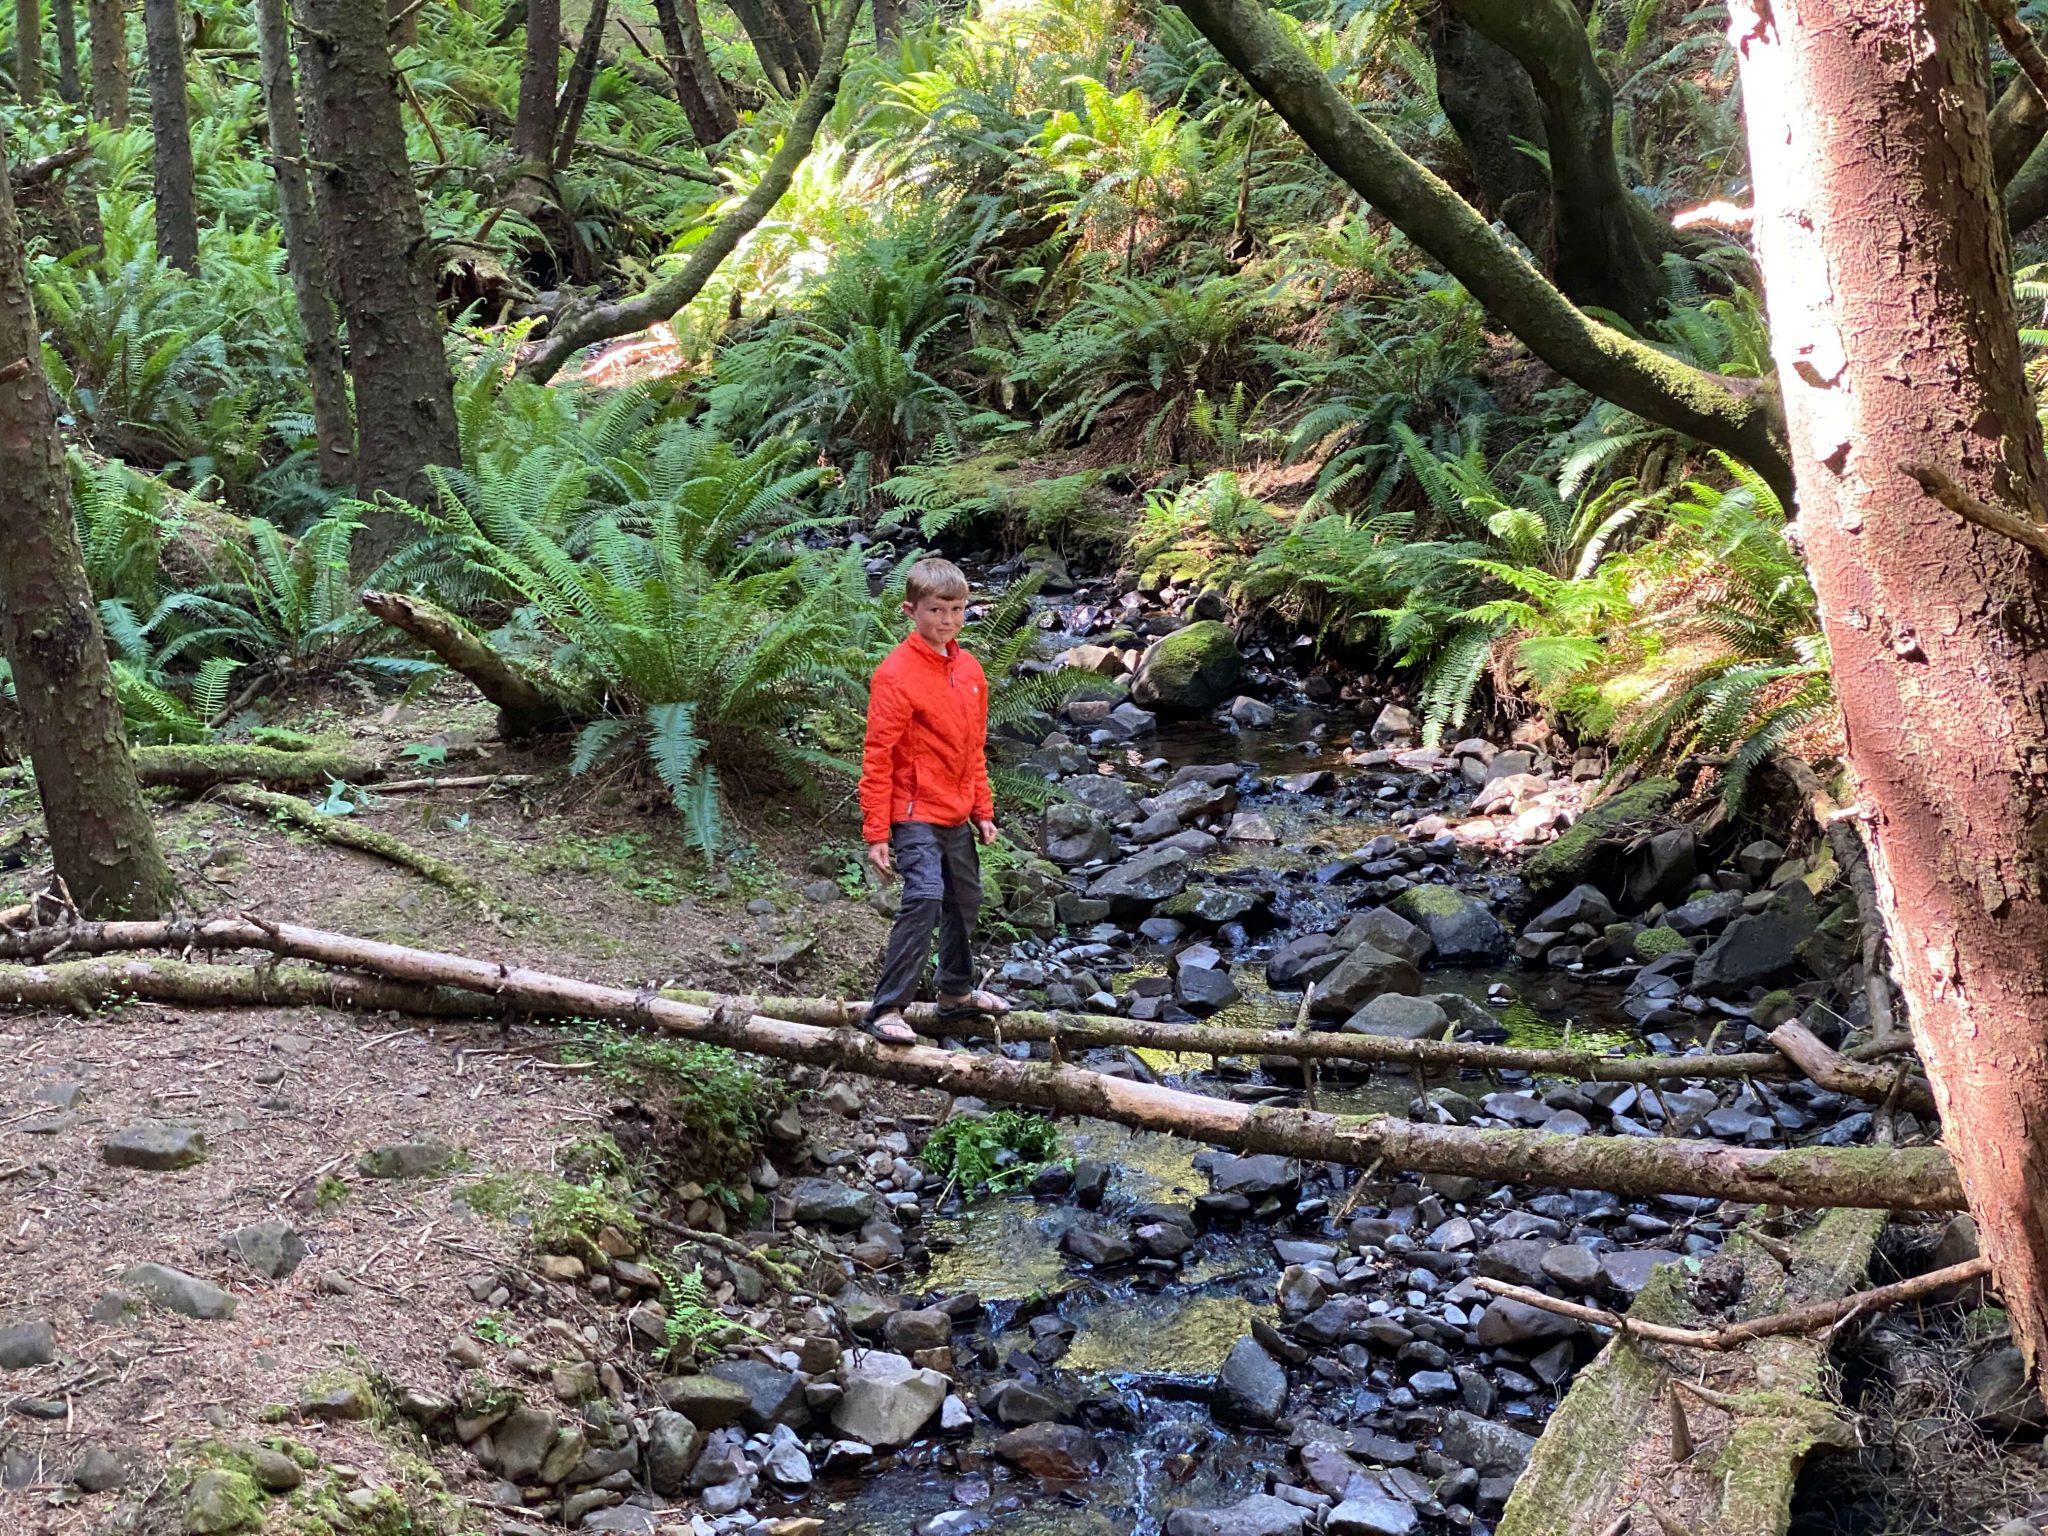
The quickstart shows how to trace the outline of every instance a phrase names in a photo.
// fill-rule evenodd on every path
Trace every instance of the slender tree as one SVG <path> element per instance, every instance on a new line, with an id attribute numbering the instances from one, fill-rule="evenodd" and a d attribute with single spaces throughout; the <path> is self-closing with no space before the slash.
<path id="1" fill-rule="evenodd" d="M 591 0 L 591 4 L 565 86 L 558 116 L 557 139 L 553 153 L 553 165 L 558 172 L 567 167 L 573 154 L 601 53 L 604 29 L 608 18 L 609 0 Z"/>
<path id="2" fill-rule="evenodd" d="M 43 65 L 41 0 L 16 0 L 16 55 L 15 78 L 17 93 L 24 102 L 33 103 L 40 99 L 42 92 Z"/>
<path id="3" fill-rule="evenodd" d="M 297 313 L 303 330 L 321 479 L 327 485 L 347 484 L 353 472 L 353 426 L 329 262 L 314 215 L 306 165 L 284 0 L 255 0 L 254 9 L 262 84 L 280 220 Z"/>
<path id="4" fill-rule="evenodd" d="M 801 80 L 808 80 L 817 74 L 823 57 L 823 36 L 812 0 L 760 0 L 765 8 L 779 12 L 797 58 Z"/>
<path id="5" fill-rule="evenodd" d="M 784 95 L 792 95 L 802 82 L 803 73 L 785 18 L 773 0 L 727 0 L 752 44 L 764 77 L 771 88 Z"/>
<path id="6" fill-rule="evenodd" d="M 423 504 L 433 493 L 426 467 L 460 463 L 460 447 L 453 407 L 453 384 L 436 307 L 429 243 L 409 164 L 394 71 L 386 36 L 386 10 L 379 0 L 296 0 L 302 45 L 299 52 L 316 202 L 337 276 L 346 328 L 357 418 L 356 486 L 365 499 L 383 492 Z M 356 559 L 366 571 L 395 550 L 405 526 L 397 517 L 379 515 L 357 541 Z"/>
<path id="7" fill-rule="evenodd" d="M 125 127 L 129 117 L 130 67 L 123 0 L 86 0 L 88 29 L 91 51 L 91 106 L 94 115 L 113 128 Z"/>
<path id="8" fill-rule="evenodd" d="M 69 481 L 52 393 L 43 370 L 41 342 L 4 154 L 0 150 L 0 624 L 56 870 L 84 911 L 111 916 L 146 916 L 166 913 L 177 894 L 174 880 L 158 846 L 128 750 L 122 716 L 69 501 Z"/>
<path id="9" fill-rule="evenodd" d="M 155 224 L 159 254 L 172 265 L 196 276 L 199 270 L 199 242 L 181 21 L 178 0 L 143 0 L 151 111 L 155 198 Z"/>
<path id="10" fill-rule="evenodd" d="M 51 0 L 51 22 L 55 32 L 58 63 L 58 95 L 66 103 L 75 103 L 82 97 L 78 63 L 77 26 L 74 0 Z"/>
<path id="11" fill-rule="evenodd" d="M 1431 17 L 1429 36 L 1439 104 L 1466 153 L 1482 209 L 1505 223 L 1541 265 L 1549 266 L 1554 258 L 1554 213 L 1551 180 L 1544 163 L 1530 149 L 1549 154 L 1542 111 L 1526 73 L 1507 51 L 1471 27 L 1458 12 L 1444 6 Z"/>
<path id="12" fill-rule="evenodd" d="M 902 21 L 902 7 L 898 0 L 871 0 L 872 18 L 877 49 L 886 50 L 892 45 L 901 29 Z"/>
<path id="13" fill-rule="evenodd" d="M 708 151 L 738 130 L 738 119 L 710 57 L 696 0 L 654 0 L 655 11 L 677 96 L 699 145 Z"/>
<path id="14" fill-rule="evenodd" d="M 512 144 L 520 178 L 549 179 L 547 172 L 556 135 L 561 20 L 559 0 L 528 0 L 523 57 Z"/>
<path id="15" fill-rule="evenodd" d="M 2048 558 L 1978 522 L 2000 522 L 2039 544 L 2048 465 L 2023 362 L 1987 126 L 1985 50 L 1962 0 L 1735 0 L 1729 30 L 1741 67 L 1760 257 L 1799 496 L 1799 525 L 1825 628 L 1897 973 L 1956 1163 L 2019 1345 L 2037 1367 L 2048 1344 Z"/>

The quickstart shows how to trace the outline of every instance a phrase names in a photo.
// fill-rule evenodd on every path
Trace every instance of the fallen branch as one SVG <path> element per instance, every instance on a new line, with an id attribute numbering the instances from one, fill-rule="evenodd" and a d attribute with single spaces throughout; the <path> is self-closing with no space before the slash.
<path id="1" fill-rule="evenodd" d="M 2038 555 L 2048 558 L 2048 530 L 2030 518 L 2008 509 L 1993 506 L 1977 498 L 1940 469 L 1931 465 L 1903 463 L 1898 466 L 1901 472 L 1917 482 L 1926 493 L 1967 521 L 2021 544 Z"/>
<path id="2" fill-rule="evenodd" d="M 415 848 L 392 835 L 357 823 L 350 817 L 325 815 L 298 797 L 245 785 L 224 785 L 212 792 L 217 800 L 246 809 L 267 814 L 332 845 L 367 853 L 408 869 L 462 899 L 488 906 L 496 904 L 482 884 L 449 862 Z"/>
<path id="3" fill-rule="evenodd" d="M 391 1012 L 430 1017 L 472 1017 L 499 1012 L 469 992 L 440 990 L 346 972 L 281 965 L 216 965 L 153 957 L 97 957 L 44 965 L 0 965 L 0 1005 L 29 1008 L 59 1009 L 82 1016 L 111 1003 L 133 1000 L 196 1008 L 243 1007 L 321 1007 L 362 1012 Z"/>
<path id="4" fill-rule="evenodd" d="M 1723 1353 L 1756 1339 L 1813 1333 L 1834 1328 L 1854 1318 L 1884 1311 L 1990 1275 L 1990 1261 L 1979 1257 L 1907 1280 L 1806 1306 L 1707 1330 L 1668 1326 L 1557 1298 L 1533 1289 L 1483 1277 L 1473 1280 L 1474 1285 L 1493 1294 L 1644 1341 Z"/>
<path id="5" fill-rule="evenodd" d="M 1769 1038 L 1797 1067 L 1822 1088 L 1881 1104 L 1892 1103 L 1896 1092 L 1896 1106 L 1931 1119 L 1937 1114 L 1933 1097 L 1925 1083 L 1912 1080 L 1903 1064 L 1881 1069 L 1852 1061 L 1829 1047 L 1798 1021 L 1790 1021 L 1774 1029 Z"/>
<path id="6" fill-rule="evenodd" d="M 382 621 L 402 631 L 475 686 L 485 699 L 500 709 L 500 734 L 509 739 L 565 729 L 585 713 L 547 692 L 536 680 L 505 658 L 445 610 L 425 600 L 389 592 L 365 591 L 360 598 L 365 609 Z"/>
<path id="7" fill-rule="evenodd" d="M 525 788 L 545 781 L 547 775 L 527 773 L 500 773 L 478 775 L 426 777 L 377 782 L 374 793 L 379 797 L 406 794 L 501 788 Z"/>
<path id="8" fill-rule="evenodd" d="M 65 148 L 15 168 L 11 177 L 12 187 L 18 192 L 39 184 L 50 179 L 60 171 L 80 163 L 91 154 L 91 146 L 88 140 L 81 139 Z"/>
<path id="9" fill-rule="evenodd" d="M 1926 1210 L 1961 1209 L 1962 1193 L 1948 1155 L 1936 1148 L 1909 1148 L 1874 1157 L 1868 1149 L 1770 1151 L 1671 1138 L 1582 1137 L 1409 1122 L 1388 1116 L 1347 1117 L 1237 1103 L 1065 1066 L 917 1046 L 888 1048 L 850 1029 L 836 1031 L 758 1015 L 744 1005 L 704 1006 L 522 968 L 251 918 L 90 924 L 62 931 L 96 948 L 255 949 L 421 985 L 466 988 L 537 1016 L 584 1018 L 659 1030 L 770 1057 L 1061 1113 L 1093 1117 L 1233 1148 L 1353 1166 L 1375 1166 L 1563 1188 L 1596 1188 L 1627 1195 L 1677 1193 L 1794 1207 L 1841 1206 Z M 0 953 L 54 942 L 32 933 L 0 936 Z"/>

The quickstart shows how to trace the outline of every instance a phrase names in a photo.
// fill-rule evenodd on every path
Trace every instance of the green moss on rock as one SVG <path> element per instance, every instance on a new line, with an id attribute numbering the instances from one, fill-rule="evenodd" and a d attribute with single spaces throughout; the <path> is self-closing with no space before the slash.
<path id="1" fill-rule="evenodd" d="M 182 1502 L 182 1524 L 187 1536 L 230 1536 L 234 1533 L 254 1530 L 262 1524 L 264 1498 L 250 1474 L 235 1467 L 223 1465 L 204 1468 L 193 1477 Z"/>
<path id="2" fill-rule="evenodd" d="M 1201 712 L 1223 702 L 1237 683 L 1241 665 L 1233 631 L 1221 621 L 1201 620 L 1169 634 L 1156 643 L 1143 660 L 1133 687 L 1133 698 L 1139 705 L 1168 711 Z"/>
<path id="3" fill-rule="evenodd" d="M 1647 779 L 1616 793 L 1582 815 L 1569 830 L 1525 861 L 1522 876 L 1538 897 L 1582 883 L 1601 884 L 1622 839 L 1663 817 L 1679 796 L 1679 784 L 1672 778 Z"/>
<path id="4" fill-rule="evenodd" d="M 1631 946 L 1637 959 L 1648 961 L 1689 948 L 1689 941 L 1674 929 L 1660 926 L 1646 929 L 1636 935 Z"/>

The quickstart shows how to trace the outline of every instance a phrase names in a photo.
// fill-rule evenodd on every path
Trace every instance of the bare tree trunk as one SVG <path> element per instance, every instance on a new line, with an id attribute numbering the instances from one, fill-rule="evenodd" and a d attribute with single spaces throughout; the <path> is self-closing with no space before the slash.
<path id="1" fill-rule="evenodd" d="M 655 10 L 677 95 L 700 146 L 708 151 L 738 130 L 738 119 L 711 60 L 696 0 L 654 0 Z"/>
<path id="2" fill-rule="evenodd" d="M 149 77 L 154 165 L 155 223 L 159 255 L 170 264 L 196 277 L 199 271 L 199 240 L 187 101 L 186 75 L 178 0 L 143 0 L 147 65 Z"/>
<path id="3" fill-rule="evenodd" d="M 124 723 L 71 509 L 65 454 L 42 361 L 42 346 L 4 155 L 0 155 L 0 622 L 55 867 L 82 909 L 106 915 L 152 915 L 168 911 L 178 892 L 160 851 L 127 748 Z"/>
<path id="4" fill-rule="evenodd" d="M 817 74 L 823 55 L 823 40 L 817 13 L 809 0 L 761 0 L 769 8 L 779 11 L 795 52 L 802 79 L 808 80 Z"/>
<path id="5" fill-rule="evenodd" d="M 43 87 L 42 17 L 40 0 L 16 0 L 16 55 L 15 78 L 17 93 L 23 102 L 32 104 L 40 99 Z"/>
<path id="6" fill-rule="evenodd" d="M 1548 149 L 1542 111 L 1526 73 L 1512 55 L 1469 25 L 1456 11 L 1445 7 L 1433 16 L 1429 36 L 1440 105 L 1466 153 L 1479 193 L 1482 210 L 1501 220 L 1548 271 L 1555 259 L 1553 192 L 1545 167 L 1516 141 Z"/>
<path id="7" fill-rule="evenodd" d="M 1729 24 L 1741 65 L 1756 202 L 1756 230 L 1799 490 L 1800 527 L 1827 636 L 1900 988 L 2018 1344 L 2037 1367 L 2048 1339 L 2048 697 L 2048 563 L 1939 505 L 1902 466 L 1932 466 L 1981 500 L 2038 518 L 2048 467 L 2022 362 L 1986 121 L 1985 56 L 1966 6 L 1953 0 L 1737 0 Z"/>
<path id="8" fill-rule="evenodd" d="M 388 0 L 389 11 L 386 34 L 389 46 L 394 51 L 417 44 L 419 32 L 419 6 L 411 0 Z"/>
<path id="9" fill-rule="evenodd" d="M 900 32 L 902 24 L 902 7 L 898 0 L 871 0 L 872 17 L 877 49 L 882 52 L 891 46 Z"/>
<path id="10" fill-rule="evenodd" d="M 558 117 L 557 142 L 554 147 L 553 164 L 557 172 L 566 168 L 572 157 L 602 48 L 604 30 L 608 17 L 609 0 L 592 0 L 591 5 L 565 87 Z"/>
<path id="11" fill-rule="evenodd" d="M 81 96 L 78 60 L 76 15 L 74 0 L 51 0 L 51 21 L 56 34 L 56 48 L 58 60 L 58 95 L 66 103 L 76 103 Z"/>
<path id="12" fill-rule="evenodd" d="M 281 226 L 297 312 L 303 333 L 321 479 L 327 485 L 347 484 L 353 473 L 353 425 L 329 264 L 314 215 L 306 167 L 284 0 L 253 0 L 262 82 Z"/>
<path id="13" fill-rule="evenodd" d="M 339 283 L 357 415 L 356 487 L 366 500 L 383 492 L 423 505 L 433 494 L 427 466 L 459 464 L 460 446 L 453 406 L 453 384 L 436 307 L 430 248 L 411 172 L 381 0 L 296 0 L 304 43 L 299 51 L 316 205 Z M 373 568 L 397 548 L 407 527 L 393 515 L 373 516 L 354 552 L 361 571 Z"/>
<path id="14" fill-rule="evenodd" d="M 524 52 L 514 128 L 513 149 L 522 176 L 535 175 L 545 179 L 555 137 L 561 25 L 559 0 L 527 0 Z"/>
<path id="15" fill-rule="evenodd" d="M 753 45 L 767 83 L 783 96 L 793 95 L 802 81 L 799 61 L 783 15 L 772 0 L 729 0 L 730 7 Z"/>
<path id="16" fill-rule="evenodd" d="M 91 104 L 94 115 L 112 127 L 125 127 L 129 113 L 130 70 L 123 0 L 86 0 L 91 53 Z"/>

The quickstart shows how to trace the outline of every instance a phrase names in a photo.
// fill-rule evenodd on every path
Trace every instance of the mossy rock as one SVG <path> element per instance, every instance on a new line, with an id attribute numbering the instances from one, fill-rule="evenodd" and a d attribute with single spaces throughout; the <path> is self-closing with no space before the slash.
<path id="1" fill-rule="evenodd" d="M 1236 686 L 1241 667 L 1235 635 L 1228 625 L 1216 620 L 1203 620 L 1186 626 L 1160 639 L 1143 658 L 1131 694 L 1139 705 L 1171 713 L 1199 713 L 1222 703 Z"/>
<path id="2" fill-rule="evenodd" d="M 1666 955 L 1689 949 L 1689 940 L 1672 928 L 1659 926 L 1646 929 L 1635 935 L 1632 946 L 1635 957 L 1646 962 Z"/>
<path id="3" fill-rule="evenodd" d="M 1539 901 L 1584 882 L 1613 894 L 1618 887 L 1621 848 L 1631 837 L 1661 821 L 1679 796 L 1680 788 L 1675 778 L 1653 778 L 1628 787 L 1584 813 L 1567 832 L 1529 858 L 1522 867 L 1523 878 Z"/>
<path id="4" fill-rule="evenodd" d="M 228 1465 L 204 1468 L 194 1476 L 183 1500 L 182 1527 L 188 1536 L 226 1536 L 259 1528 L 263 1521 L 264 1496 L 252 1477 L 246 1472 Z"/>

